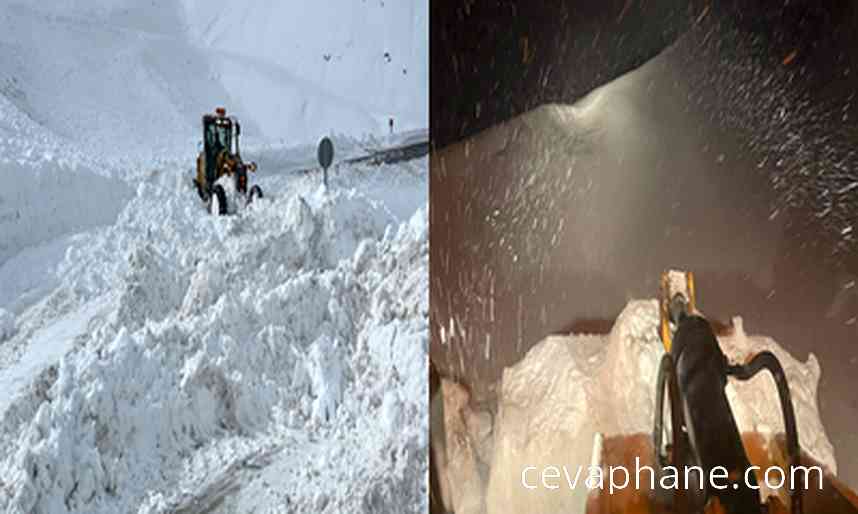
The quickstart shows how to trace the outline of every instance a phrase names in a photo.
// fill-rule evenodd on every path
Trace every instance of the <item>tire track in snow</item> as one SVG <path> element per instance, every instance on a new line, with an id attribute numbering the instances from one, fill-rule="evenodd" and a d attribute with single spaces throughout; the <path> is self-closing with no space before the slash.
<path id="1" fill-rule="evenodd" d="M 236 494 L 261 470 L 268 467 L 283 450 L 284 446 L 264 449 L 245 458 L 237 459 L 232 462 L 218 474 L 205 482 L 197 492 L 181 494 L 176 505 L 168 510 L 167 514 L 212 514 L 223 505 L 227 498 Z"/>

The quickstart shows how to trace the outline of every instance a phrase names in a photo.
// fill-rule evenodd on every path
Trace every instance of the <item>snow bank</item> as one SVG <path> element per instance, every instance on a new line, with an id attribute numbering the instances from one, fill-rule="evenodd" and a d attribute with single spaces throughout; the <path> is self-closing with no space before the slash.
<path id="1" fill-rule="evenodd" d="M 10 79 L 5 88 L 0 84 L 0 176 L 8 187 L 0 188 L 0 265 L 26 248 L 46 242 L 66 234 L 78 232 L 100 225 L 112 223 L 132 192 L 125 182 L 110 177 L 113 170 L 107 168 L 66 139 L 57 135 L 38 123 L 5 95 L 20 96 L 19 103 L 23 101 L 23 91 L 17 94 L 18 81 Z M 13 284 L 0 283 L 3 289 L 12 289 Z"/>
<path id="2" fill-rule="evenodd" d="M 231 459 L 244 459 L 266 445 L 288 445 L 288 431 L 303 430 L 330 439 L 330 449 L 346 444 L 353 470 L 318 462 L 309 466 L 340 474 L 327 484 L 351 484 L 327 491 L 328 501 L 344 505 L 358 490 L 370 504 L 392 513 L 402 506 L 400 492 L 417 511 L 425 504 L 425 372 L 428 313 L 428 219 L 424 207 L 400 221 L 379 201 L 367 197 L 360 187 L 320 190 L 314 181 L 295 180 L 288 194 L 272 194 L 230 217 L 209 217 L 188 187 L 177 194 L 173 173 L 157 172 L 143 181 L 113 224 L 72 240 L 58 271 L 59 287 L 18 317 L 19 331 L 4 344 L 5 376 L 16 372 L 15 348 L 27 355 L 27 381 L 6 392 L 10 398 L 0 412 L 0 474 L 6 487 L 0 488 L 0 511 L 33 513 L 106 512 L 167 512 L 202 477 L 225 472 Z M 28 348 L 36 333 L 64 318 L 88 328 L 68 334 L 58 363 L 48 358 L 38 367 L 38 349 Z M 292 502 L 313 504 L 320 483 L 310 479 L 293 483 Z M 425 159 L 411 187 L 426 191 Z M 93 301 L 108 307 L 86 310 Z"/>
<path id="3" fill-rule="evenodd" d="M 522 361 L 504 371 L 498 395 L 497 413 L 489 435 L 475 436 L 474 421 L 459 424 L 447 422 L 447 441 L 457 440 L 458 453 L 447 450 L 447 477 L 453 477 L 459 489 L 464 484 L 477 484 L 456 492 L 463 508 L 455 505 L 457 512 L 493 512 L 526 511 L 537 503 L 543 512 L 583 512 L 586 488 L 558 492 L 543 488 L 533 491 L 521 487 L 521 471 L 526 466 L 565 466 L 589 465 L 596 432 L 607 436 L 651 432 L 657 368 L 664 351 L 658 336 L 658 309 L 656 301 L 631 301 L 618 318 L 610 334 L 605 336 L 572 335 L 568 336 L 551 336 L 531 349 Z M 774 352 L 786 371 L 796 413 L 801 447 L 835 474 L 836 470 L 832 446 L 821 423 L 817 403 L 817 388 L 821 370 L 813 354 L 805 364 L 797 361 L 770 338 L 746 335 L 740 318 L 735 318 L 733 335 L 718 338 L 730 361 L 741 362 L 750 354 L 765 350 Z M 772 379 L 764 374 L 746 382 L 731 381 L 726 390 L 741 431 L 773 435 L 784 430 L 776 389 Z M 467 419 L 485 415 L 460 402 L 445 417 L 463 416 Z M 481 452 L 473 450 L 482 447 L 490 448 Z"/>
<path id="4" fill-rule="evenodd" d="M 105 178 L 103 171 L 94 166 L 94 161 L 69 145 L 67 141 L 41 126 L 9 98 L 23 97 L 17 79 L 9 79 L 4 83 L 0 73 L 0 175 L 5 185 L 0 191 L 0 265 L 24 248 L 40 243 L 72 231 L 81 230 L 114 220 L 126 193 L 123 183 Z M 0 282 L 0 289 L 12 288 Z"/>
<path id="5" fill-rule="evenodd" d="M 0 169 L 4 182 L 13 187 L 4 187 L 0 192 L 0 264 L 27 247 L 53 239 L 66 234 L 82 231 L 93 227 L 113 223 L 132 191 L 125 182 L 100 175 L 86 169 L 73 169 L 58 163 L 48 161 L 34 166 L 6 161 L 0 163 Z"/>

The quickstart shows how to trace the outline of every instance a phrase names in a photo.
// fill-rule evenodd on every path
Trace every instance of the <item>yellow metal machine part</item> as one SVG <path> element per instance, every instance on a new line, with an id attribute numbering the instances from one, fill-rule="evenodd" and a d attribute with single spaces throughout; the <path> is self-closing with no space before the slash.
<path id="1" fill-rule="evenodd" d="M 689 312 L 697 312 L 696 305 L 696 297 L 694 277 L 694 273 L 689 271 L 683 272 L 670 270 L 662 273 L 660 286 L 661 296 L 659 301 L 660 319 L 660 336 L 666 352 L 670 352 L 672 344 L 672 333 L 670 323 L 670 303 L 674 295 L 678 293 L 686 296 Z M 677 274 L 684 275 L 684 290 L 677 290 L 674 282 L 671 278 Z"/>
<path id="2" fill-rule="evenodd" d="M 198 155 L 197 160 L 196 182 L 201 185 L 203 185 L 206 183 L 205 166 L 206 165 L 205 158 L 205 152 L 201 151 Z"/>

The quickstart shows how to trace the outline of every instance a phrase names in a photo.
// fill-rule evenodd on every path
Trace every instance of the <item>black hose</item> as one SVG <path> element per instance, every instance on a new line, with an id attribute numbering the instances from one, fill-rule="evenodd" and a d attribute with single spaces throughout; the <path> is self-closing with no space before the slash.
<path id="1" fill-rule="evenodd" d="M 774 354 L 769 351 L 765 351 L 755 355 L 746 365 L 729 365 L 726 373 L 744 381 L 750 379 L 763 369 L 768 369 L 776 383 L 782 408 L 785 425 L 790 464 L 790 477 L 794 476 L 795 468 L 800 465 L 800 450 L 795 415 L 788 384 L 783 368 Z M 802 489 L 791 484 L 790 493 L 792 514 L 802 514 Z"/>

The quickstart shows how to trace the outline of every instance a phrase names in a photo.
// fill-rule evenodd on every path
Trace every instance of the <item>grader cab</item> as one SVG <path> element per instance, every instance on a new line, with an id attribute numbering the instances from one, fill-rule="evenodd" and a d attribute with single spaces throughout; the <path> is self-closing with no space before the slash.
<path id="1" fill-rule="evenodd" d="M 200 197 L 207 205 L 211 213 L 217 215 L 227 214 L 234 205 L 229 205 L 231 196 L 233 203 L 243 198 L 246 205 L 254 200 L 263 196 L 261 188 L 256 184 L 248 189 L 248 173 L 256 172 L 256 164 L 252 162 L 245 163 L 241 158 L 239 142 L 241 131 L 240 123 L 233 117 L 227 117 L 225 108 L 217 108 L 214 114 L 206 114 L 202 116 L 203 146 L 197 158 L 196 176 L 194 182 Z"/>

